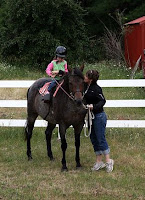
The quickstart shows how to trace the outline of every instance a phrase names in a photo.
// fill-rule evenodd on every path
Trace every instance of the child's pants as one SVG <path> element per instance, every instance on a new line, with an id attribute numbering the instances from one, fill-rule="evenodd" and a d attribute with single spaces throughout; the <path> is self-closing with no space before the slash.
<path id="1" fill-rule="evenodd" d="M 49 93 L 53 87 L 54 88 L 57 84 L 55 80 L 53 80 L 50 84 L 48 88 Z"/>

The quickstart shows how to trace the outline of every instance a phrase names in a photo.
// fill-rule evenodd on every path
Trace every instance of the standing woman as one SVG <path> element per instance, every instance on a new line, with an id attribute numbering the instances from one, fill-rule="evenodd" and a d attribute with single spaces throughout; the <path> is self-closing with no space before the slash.
<path id="1" fill-rule="evenodd" d="M 110 160 L 110 149 L 106 140 L 105 135 L 106 126 L 107 120 L 106 114 L 103 109 L 103 107 L 106 102 L 105 98 L 102 92 L 102 88 L 101 87 L 97 85 L 97 81 L 99 78 L 99 74 L 97 70 L 90 70 L 86 72 L 85 78 L 85 82 L 87 86 L 85 97 L 86 101 L 88 105 L 88 108 L 90 108 L 94 115 L 94 119 L 92 121 L 92 125 L 90 137 L 96 156 L 96 162 L 93 167 L 92 170 L 96 170 L 97 171 L 101 169 L 106 167 L 106 171 L 108 172 L 112 172 L 113 168 L 114 162 L 111 158 Z M 105 164 L 102 160 L 102 157 L 104 154 L 105 160 Z"/>

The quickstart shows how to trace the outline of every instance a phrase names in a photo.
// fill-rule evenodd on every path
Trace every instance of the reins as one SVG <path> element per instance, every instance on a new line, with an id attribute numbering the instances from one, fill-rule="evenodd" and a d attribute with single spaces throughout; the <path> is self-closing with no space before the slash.
<path id="1" fill-rule="evenodd" d="M 84 105 L 86 109 L 88 109 L 88 111 L 86 115 L 87 115 L 85 122 L 84 133 L 86 137 L 89 137 L 91 133 L 92 121 L 95 117 L 93 113 L 89 107 L 87 107 L 87 104 L 86 106 Z M 90 85 L 88 85 L 88 86 L 84 93 L 83 97 L 84 99 L 85 94 L 88 92 Z M 88 135 L 87 132 L 87 125 L 88 127 Z"/>
<path id="2" fill-rule="evenodd" d="M 95 117 L 93 113 L 90 108 L 88 108 L 87 117 L 85 121 L 85 124 L 84 133 L 86 137 L 89 137 L 91 133 L 92 121 Z M 87 125 L 88 127 L 88 135 L 87 132 Z"/>
<path id="3" fill-rule="evenodd" d="M 60 87 L 61 89 L 70 99 L 74 101 L 75 100 L 73 95 L 71 92 L 70 94 L 67 92 L 66 91 L 61 85 L 63 84 L 64 80 L 60 83 L 54 78 L 53 80 L 57 83 L 58 87 L 56 90 L 56 91 L 53 96 L 55 97 L 57 93 L 57 92 L 59 89 Z M 82 99 L 83 99 L 88 90 L 90 86 L 89 84 L 86 90 L 83 94 Z M 76 92 L 81 92 L 77 90 Z"/>
<path id="4" fill-rule="evenodd" d="M 84 131 L 85 137 L 89 137 L 91 133 L 92 121 L 94 119 L 94 115 L 90 108 L 89 108 L 85 105 L 83 103 L 83 107 L 88 110 L 87 115 L 87 119 L 86 117 Z M 55 79 L 54 79 L 58 86 L 58 89 L 57 87 L 56 91 L 53 96 L 55 97 L 57 93 L 57 92 L 59 89 L 60 88 L 70 99 L 74 101 L 74 96 L 71 94 L 70 94 L 67 92 L 66 91 L 62 86 L 62 85 L 64 81 L 64 80 L 60 83 Z M 83 95 L 83 99 L 88 90 L 90 86 L 91 85 L 89 85 Z M 88 127 L 88 134 L 87 131 L 87 125 Z M 76 92 L 78 92 L 77 90 Z"/>
<path id="5" fill-rule="evenodd" d="M 57 84 L 59 88 L 61 88 L 64 93 L 71 99 L 74 100 L 74 99 L 70 94 L 69 96 L 69 92 L 68 94 L 65 89 L 61 86 L 63 84 L 59 84 L 59 82 L 55 79 L 54 79 Z"/>

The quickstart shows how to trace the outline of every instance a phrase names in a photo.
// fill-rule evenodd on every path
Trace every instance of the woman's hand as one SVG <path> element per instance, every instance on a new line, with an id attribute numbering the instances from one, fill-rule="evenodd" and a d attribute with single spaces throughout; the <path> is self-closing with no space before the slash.
<path id="1" fill-rule="evenodd" d="M 90 110 L 93 110 L 93 104 L 89 104 L 88 103 L 87 108 L 90 108 Z"/>

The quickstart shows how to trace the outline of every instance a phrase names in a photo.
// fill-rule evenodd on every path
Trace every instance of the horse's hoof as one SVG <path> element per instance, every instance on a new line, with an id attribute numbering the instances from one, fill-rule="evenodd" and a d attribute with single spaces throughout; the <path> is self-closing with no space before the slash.
<path id="1" fill-rule="evenodd" d="M 76 167 L 76 170 L 82 170 L 82 166 L 80 167 Z"/>
<path id="2" fill-rule="evenodd" d="M 66 167 L 62 167 L 61 172 L 68 172 L 68 168 Z"/>
<path id="3" fill-rule="evenodd" d="M 54 161 L 55 159 L 56 158 L 50 157 L 50 161 Z"/>
<path id="4" fill-rule="evenodd" d="M 81 164 L 77 164 L 76 167 L 77 171 L 78 170 L 82 169 L 82 165 Z"/>
<path id="5" fill-rule="evenodd" d="M 28 159 L 28 161 L 32 161 L 33 157 L 32 159 L 32 156 L 29 156 Z"/>

